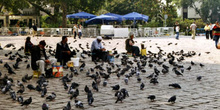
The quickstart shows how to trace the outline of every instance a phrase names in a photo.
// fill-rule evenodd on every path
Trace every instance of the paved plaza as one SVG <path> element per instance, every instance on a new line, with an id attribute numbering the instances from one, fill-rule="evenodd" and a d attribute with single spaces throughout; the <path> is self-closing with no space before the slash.
<path id="1" fill-rule="evenodd" d="M 191 51 L 197 52 L 195 56 L 187 57 L 182 62 L 178 62 L 175 60 L 178 64 L 184 66 L 183 76 L 177 76 L 173 70 L 172 72 L 173 66 L 166 60 L 163 64 L 170 66 L 168 74 L 159 73 L 158 80 L 159 83 L 155 85 L 150 82 L 150 78 L 145 78 L 154 72 L 154 68 L 149 68 L 149 59 L 147 60 L 147 64 L 144 68 L 145 72 L 140 73 L 141 82 L 138 82 L 136 75 L 130 77 L 126 85 L 124 81 L 125 76 L 123 74 L 119 79 L 115 73 L 112 73 L 107 81 L 109 83 L 104 88 L 102 84 L 105 79 L 101 78 L 101 82 L 98 86 L 99 90 L 98 92 L 92 89 L 92 85 L 93 79 L 86 76 L 86 72 L 91 68 L 95 68 L 95 64 L 91 61 L 91 57 L 85 56 L 88 58 L 82 60 L 86 62 L 85 70 L 81 72 L 77 76 L 73 76 L 72 81 L 68 83 L 69 86 L 73 82 L 79 83 L 79 95 L 76 99 L 81 101 L 84 105 L 84 109 L 93 110 L 177 110 L 181 109 L 188 110 L 219 110 L 220 108 L 220 50 L 216 49 L 214 45 L 214 41 L 205 39 L 205 36 L 196 36 L 196 40 L 192 40 L 190 36 L 180 36 L 180 40 L 177 40 L 173 36 L 169 37 L 146 37 L 134 38 L 136 45 L 140 47 L 143 42 L 147 50 L 157 54 L 159 50 L 158 47 L 162 49 L 165 55 L 158 61 L 162 61 L 167 57 L 167 53 L 178 52 L 184 49 L 184 53 Z M 41 97 L 41 93 L 34 90 L 30 91 L 26 88 L 28 84 L 36 85 L 37 78 L 34 78 L 26 83 L 22 83 L 26 86 L 23 94 L 16 94 L 16 96 L 23 96 L 24 99 L 28 99 L 31 95 L 32 99 L 32 103 L 26 107 L 21 105 L 16 101 L 12 100 L 9 93 L 4 94 L 0 92 L 0 110 L 40 110 L 43 103 L 47 103 L 49 106 L 49 110 L 61 110 L 65 105 L 66 107 L 68 101 L 71 101 L 72 110 L 79 109 L 75 107 L 74 99 L 70 100 L 70 96 L 64 87 L 60 78 L 52 78 L 48 79 L 49 83 L 47 87 L 47 96 L 54 92 L 56 93 L 56 98 L 52 101 L 46 101 L 46 99 Z M 26 37 L 22 36 L 0 36 L 0 42 L 2 47 L 9 43 L 13 43 L 17 48 L 13 51 L 12 48 L 4 48 L 4 50 L 0 50 L 0 58 L 3 62 L 0 66 L 0 71 L 2 74 L 1 78 L 3 78 L 5 74 L 14 80 L 12 88 L 16 93 L 19 88 L 17 86 L 17 80 L 21 81 L 22 77 L 27 74 L 32 76 L 33 72 L 31 69 L 26 69 L 26 65 L 30 63 L 30 58 L 26 64 L 23 60 L 19 65 L 20 69 L 14 70 L 16 74 L 14 75 L 9 75 L 7 69 L 3 67 L 6 62 L 10 65 L 12 65 L 16 62 L 10 60 L 6 57 L 4 55 L 12 50 L 12 54 L 16 53 L 21 46 L 24 46 Z M 116 47 L 118 53 L 126 52 L 125 49 L 125 39 L 115 39 L 111 40 L 103 40 L 104 46 L 107 50 L 111 50 Z M 80 51 L 77 56 L 80 57 L 81 48 L 79 48 L 79 44 L 86 48 L 88 42 L 90 47 L 92 42 L 95 38 L 84 38 L 75 40 L 73 37 L 68 37 L 68 42 L 73 49 L 78 48 Z M 61 37 L 32 37 L 31 40 L 33 44 L 37 44 L 41 40 L 45 40 L 48 45 L 55 49 L 57 42 L 61 41 Z M 126 88 L 129 94 L 122 102 L 115 103 L 116 100 L 115 91 L 110 87 L 119 84 L 120 88 Z M 83 91 L 86 84 L 92 91 L 94 99 L 93 105 L 88 105 L 86 92 Z M 169 86 L 167 86 L 172 83 L 178 83 L 181 87 L 181 89 L 175 89 Z M 176 102 L 172 104 L 167 101 L 172 95 L 176 95 Z M 119 58 L 115 58 L 115 64 L 121 65 L 122 53 Z M 151 101 L 146 98 L 150 95 L 155 95 L 156 97 L 155 101 Z M 163 67 L 155 63 L 151 63 L 158 68 L 157 69 L 161 71 Z M 69 69 L 64 69 L 64 75 L 71 73 Z M 134 62 L 133 67 L 137 66 L 132 57 L 129 57 L 129 60 Z M 141 83 L 145 84 L 144 90 L 140 90 Z M 200 81 L 196 80 L 197 76 L 203 76 Z M 104 63 L 103 67 L 105 70 L 108 65 L 108 63 Z M 189 71 L 185 69 L 190 66 L 193 68 Z M 196 65 L 190 65 L 192 60 Z M 206 65 L 202 68 L 200 64 Z M 121 69 L 127 67 L 122 65 Z M 129 74 L 130 70 L 124 74 Z M 112 71 L 118 69 L 115 67 Z M 95 72 L 91 72 L 90 74 L 95 74 Z M 76 70 L 80 70 L 77 66 Z M 23 56 L 23 51 L 20 52 Z M 141 60 L 138 57 L 137 60 Z"/>

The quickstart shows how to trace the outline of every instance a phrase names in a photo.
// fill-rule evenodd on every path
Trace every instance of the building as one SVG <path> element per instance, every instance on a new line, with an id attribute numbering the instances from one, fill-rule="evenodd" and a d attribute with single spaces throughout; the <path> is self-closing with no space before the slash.
<path id="1" fill-rule="evenodd" d="M 10 15 L 9 12 L 6 11 L 4 14 L 0 15 L 0 26 L 3 27 L 16 27 L 20 26 L 25 27 L 29 27 L 33 25 L 31 24 L 36 24 L 40 26 L 40 17 L 35 13 L 35 9 L 33 8 L 29 8 L 21 10 L 22 14 L 20 15 Z"/>
<path id="2" fill-rule="evenodd" d="M 177 12 L 178 16 L 183 18 L 184 19 L 197 19 L 201 18 L 199 14 L 197 14 L 194 8 L 186 7 L 182 7 L 178 9 Z M 198 7 L 202 6 L 201 5 L 201 3 L 197 2 L 194 4 Z"/>

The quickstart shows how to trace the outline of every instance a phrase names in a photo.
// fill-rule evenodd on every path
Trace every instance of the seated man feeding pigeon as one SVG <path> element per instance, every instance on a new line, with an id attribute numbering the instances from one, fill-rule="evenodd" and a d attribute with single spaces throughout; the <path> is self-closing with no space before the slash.
<path id="1" fill-rule="evenodd" d="M 125 41 L 125 47 L 126 45 L 125 49 L 127 50 L 127 53 L 132 53 L 133 56 L 139 56 L 140 55 L 140 51 L 139 47 L 135 46 L 134 47 L 134 43 L 135 43 L 133 39 L 134 37 L 134 36 L 133 32 L 130 32 L 129 35 L 130 38 Z"/>
<path id="2" fill-rule="evenodd" d="M 57 61 L 60 62 L 61 65 L 66 65 L 66 63 L 70 60 L 73 55 L 76 55 L 76 52 L 75 51 L 71 51 L 67 43 L 68 39 L 67 40 L 67 36 L 63 36 L 62 39 L 62 41 L 58 43 L 57 42 L 56 51 L 55 58 L 57 58 Z"/>
<path id="3" fill-rule="evenodd" d="M 97 36 L 97 37 L 92 43 L 91 47 L 92 57 L 92 61 L 96 61 L 100 59 L 103 61 L 106 61 L 107 59 L 107 54 L 106 50 L 102 45 L 101 40 L 102 42 L 102 37 L 101 36 Z"/>
<path id="4" fill-rule="evenodd" d="M 33 46 L 31 50 L 31 66 L 34 71 L 40 71 L 41 74 L 45 74 L 45 64 L 54 64 L 58 61 L 54 58 L 52 58 L 48 59 L 48 58 L 45 51 L 46 42 L 43 40 L 41 41 L 40 41 L 38 45 Z"/>

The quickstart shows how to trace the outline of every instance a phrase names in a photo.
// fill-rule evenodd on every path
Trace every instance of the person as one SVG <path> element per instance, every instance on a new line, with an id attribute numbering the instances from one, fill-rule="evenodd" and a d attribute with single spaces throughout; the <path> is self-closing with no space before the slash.
<path id="1" fill-rule="evenodd" d="M 213 39 L 213 32 L 212 31 L 214 26 L 211 22 L 209 25 L 210 29 L 210 33 L 208 34 L 210 34 L 210 38 Z"/>
<path id="2" fill-rule="evenodd" d="M 195 39 L 196 30 L 197 26 L 195 23 L 196 22 L 193 22 L 190 27 L 192 34 L 192 39 Z"/>
<path id="3" fill-rule="evenodd" d="M 55 58 L 57 58 L 57 61 L 60 62 L 61 65 L 65 66 L 66 64 L 70 59 L 73 55 L 76 55 L 76 53 L 74 50 L 72 53 L 67 43 L 68 39 L 67 40 L 67 36 L 63 36 L 62 39 L 62 41 L 58 43 L 57 42 L 56 51 Z"/>
<path id="4" fill-rule="evenodd" d="M 92 61 L 96 61 L 100 59 L 103 61 L 106 61 L 107 57 L 107 53 L 106 50 L 102 45 L 101 40 L 102 42 L 102 37 L 101 36 L 97 36 L 97 37 L 92 43 L 91 47 L 92 57 Z"/>
<path id="5" fill-rule="evenodd" d="M 204 29 L 206 33 L 206 39 L 209 39 L 210 29 L 210 27 L 208 23 L 207 23 L 205 27 L 204 28 Z M 210 38 L 212 39 L 211 36 Z"/>
<path id="6" fill-rule="evenodd" d="M 80 23 L 78 30 L 78 35 L 80 40 L 81 39 L 82 33 L 82 27 Z"/>
<path id="7" fill-rule="evenodd" d="M 176 39 L 179 40 L 179 33 L 180 29 L 179 25 L 176 25 Z"/>
<path id="8" fill-rule="evenodd" d="M 125 45 L 127 45 L 125 47 L 127 51 L 127 53 L 132 53 L 133 56 L 139 56 L 140 55 L 140 51 L 139 47 L 135 46 L 134 47 L 134 43 L 135 43 L 133 39 L 134 37 L 134 33 L 132 32 L 129 33 L 130 38 L 125 41 Z"/>
<path id="9" fill-rule="evenodd" d="M 36 35 L 37 31 L 37 27 L 34 23 L 33 28 L 33 37 Z"/>
<path id="10" fill-rule="evenodd" d="M 213 28 L 214 33 L 213 31 L 214 38 L 212 39 L 215 41 L 215 45 L 217 49 L 220 49 L 218 46 L 218 44 L 220 33 L 220 26 L 218 21 L 217 20 L 214 27 Z"/>
<path id="11" fill-rule="evenodd" d="M 76 39 L 77 31 L 77 24 L 75 24 L 73 28 L 74 39 Z"/>
<path id="12" fill-rule="evenodd" d="M 52 58 L 48 59 L 48 58 L 45 51 L 46 42 L 43 40 L 41 41 L 40 41 L 38 45 L 34 45 L 31 50 L 31 64 L 32 70 L 36 71 L 40 71 L 42 73 L 40 74 L 45 74 L 45 65 L 52 64 L 52 65 L 56 63 L 58 61 L 54 58 Z"/>
<path id="13" fill-rule="evenodd" d="M 24 51 L 25 53 L 25 55 L 30 55 L 31 49 L 33 45 L 31 41 L 31 39 L 32 38 L 28 37 L 26 39 Z"/>
<path id="14" fill-rule="evenodd" d="M 188 37 L 189 33 L 190 30 L 188 26 L 186 28 L 186 34 Z"/>

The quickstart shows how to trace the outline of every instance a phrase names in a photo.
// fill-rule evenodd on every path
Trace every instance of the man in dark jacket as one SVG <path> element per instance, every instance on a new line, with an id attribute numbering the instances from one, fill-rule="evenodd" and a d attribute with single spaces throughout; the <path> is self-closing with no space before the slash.
<path id="1" fill-rule="evenodd" d="M 56 63 L 56 59 L 51 59 L 49 60 L 46 54 L 45 49 L 44 47 L 46 46 L 46 42 L 43 40 L 39 42 L 39 45 L 36 45 L 32 47 L 31 52 L 31 65 L 32 69 L 36 71 L 39 70 L 43 75 L 45 72 L 45 63 L 48 64 L 52 64 Z"/>
<path id="2" fill-rule="evenodd" d="M 76 53 L 74 50 L 72 53 L 67 43 L 68 39 L 67 40 L 67 36 L 63 36 L 62 39 L 62 41 L 58 43 L 57 42 L 56 51 L 55 58 L 57 58 L 57 61 L 60 62 L 61 65 L 66 65 L 66 64 L 70 59 L 73 55 L 76 55 Z"/>

